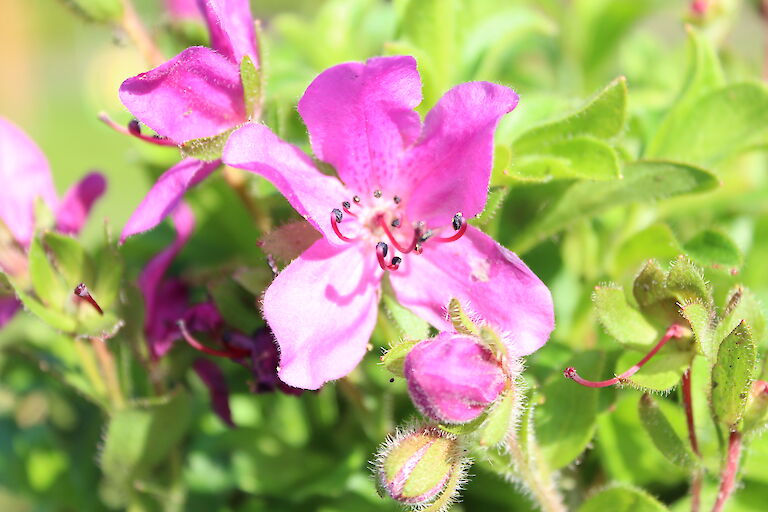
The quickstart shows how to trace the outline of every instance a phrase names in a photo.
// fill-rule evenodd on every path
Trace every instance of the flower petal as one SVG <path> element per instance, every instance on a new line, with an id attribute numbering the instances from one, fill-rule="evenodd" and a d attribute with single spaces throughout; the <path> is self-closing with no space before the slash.
<path id="1" fill-rule="evenodd" d="M 155 256 L 145 267 L 138 278 L 138 286 L 144 297 L 145 317 L 145 330 L 151 353 L 156 357 L 162 356 L 170 347 L 176 335 L 171 333 L 176 331 L 175 322 L 183 317 L 187 307 L 187 291 L 183 283 L 176 280 L 168 280 L 164 282 L 164 276 L 171 263 L 187 242 L 194 228 L 195 222 L 191 209 L 181 202 L 177 209 L 173 212 L 172 216 L 177 233 L 177 237 L 172 244 Z"/>
<path id="2" fill-rule="evenodd" d="M 12 319 L 20 308 L 21 304 L 14 296 L 4 296 L 0 298 L 0 328 L 1 328 Z"/>
<path id="3" fill-rule="evenodd" d="M 128 220 L 121 234 L 121 244 L 129 236 L 146 231 L 155 227 L 179 204 L 185 192 L 207 177 L 220 165 L 222 161 L 204 162 L 191 158 L 186 158 L 166 171 L 153 186 Z"/>
<path id="4" fill-rule="evenodd" d="M 341 247 L 333 246 L 321 238 L 279 274 L 267 290 L 264 299 L 264 315 L 280 347 L 280 379 L 292 386 L 307 389 L 319 389 L 325 382 L 345 376 L 357 366 L 364 354 L 376 321 L 378 297 L 378 284 L 381 274 L 369 252 L 365 256 L 359 243 Z"/>
<path id="5" fill-rule="evenodd" d="M 18 242 L 25 246 L 29 244 L 35 230 L 35 199 L 40 198 L 52 209 L 56 207 L 57 200 L 47 160 L 38 146 L 18 127 L 0 116 L 0 181 L 4 184 L 0 189 L 0 219 L 7 227 Z"/>
<path id="6" fill-rule="evenodd" d="M 510 356 L 520 356 L 530 354 L 545 344 L 554 326 L 554 312 L 550 292 L 544 284 L 515 254 L 501 246 L 484 233 L 470 226 L 463 238 L 451 243 L 425 243 L 423 255 L 412 255 L 404 259 L 398 271 L 390 273 L 390 279 L 399 301 L 424 319 L 441 329 L 451 329 L 446 316 L 446 308 L 452 297 L 457 299 L 480 317 L 508 334 Z"/>
<path id="7" fill-rule="evenodd" d="M 199 4 L 208 25 L 212 47 L 239 66 L 242 59 L 245 55 L 249 55 L 255 66 L 259 67 L 258 49 L 256 45 L 255 24 L 250 8 L 249 0 L 200 0 Z"/>
<path id="8" fill-rule="evenodd" d="M 224 163 L 260 174 L 273 183 L 299 213 L 306 218 L 313 226 L 326 235 L 329 240 L 341 242 L 332 231 L 330 221 L 331 211 L 352 196 L 337 179 L 323 174 L 317 170 L 310 159 L 298 148 L 283 141 L 262 124 L 247 124 L 232 133 L 225 147 L 223 154 Z"/>
<path id="9" fill-rule="evenodd" d="M 469 219 L 482 211 L 486 201 L 493 157 L 493 139 L 496 126 L 503 115 L 513 110 L 518 102 L 518 95 L 509 88 L 486 82 L 471 82 L 454 87 L 445 94 L 426 116 L 423 133 L 417 145 L 410 149 L 404 159 L 403 172 L 412 182 L 409 187 L 408 218 L 422 220 L 433 226 L 442 226 L 450 224 L 452 217 L 459 211 Z"/>
<path id="10" fill-rule="evenodd" d="M 229 404 L 229 389 L 223 373 L 219 367 L 213 362 L 207 359 L 200 358 L 195 360 L 193 367 L 200 378 L 209 389 L 213 410 L 229 427 L 236 427 L 232 419 Z"/>
<path id="11" fill-rule="evenodd" d="M 124 81 L 119 91 L 121 101 L 135 117 L 158 133 L 180 143 L 193 139 L 214 136 L 246 121 L 246 114 L 243 90 L 239 74 L 239 66 L 213 50 L 203 47 L 191 47 L 158 67 Z"/>
<path id="12" fill-rule="evenodd" d="M 366 195 L 379 188 L 389 195 L 403 194 L 394 188 L 402 150 L 414 142 L 420 130 L 420 118 L 413 109 L 421 102 L 421 84 L 415 61 L 411 56 L 370 58 L 365 64 L 356 62 L 341 64 L 324 71 L 310 85 L 297 106 L 308 129 L 313 150 L 318 158 L 333 165 L 346 185 L 361 195 Z"/>
<path id="13" fill-rule="evenodd" d="M 77 234 L 85 223 L 92 207 L 96 200 L 100 198 L 106 190 L 106 178 L 100 173 L 94 172 L 88 174 L 68 191 L 58 208 L 56 215 L 56 229 L 62 233 L 71 234 Z"/>

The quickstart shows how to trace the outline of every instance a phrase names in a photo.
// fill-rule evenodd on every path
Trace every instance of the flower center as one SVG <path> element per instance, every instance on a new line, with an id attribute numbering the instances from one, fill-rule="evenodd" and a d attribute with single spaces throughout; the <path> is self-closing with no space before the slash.
<path id="1" fill-rule="evenodd" d="M 427 243 L 444 243 L 456 241 L 463 236 L 468 224 L 460 212 L 455 214 L 451 223 L 454 233 L 445 237 L 435 235 L 446 230 L 448 226 L 440 226 L 430 230 L 424 221 L 408 222 L 402 199 L 396 195 L 391 198 L 384 198 L 381 190 L 376 190 L 371 198 L 364 199 L 355 195 L 351 201 L 342 202 L 342 209 L 334 208 L 331 212 L 330 221 L 335 234 L 344 242 L 361 242 L 374 247 L 378 262 L 381 268 L 388 271 L 397 270 L 402 261 L 402 256 L 412 252 L 421 255 Z M 350 220 L 348 234 L 343 233 L 340 227 L 345 218 Z M 386 258 L 391 254 L 392 258 L 388 263 Z"/>

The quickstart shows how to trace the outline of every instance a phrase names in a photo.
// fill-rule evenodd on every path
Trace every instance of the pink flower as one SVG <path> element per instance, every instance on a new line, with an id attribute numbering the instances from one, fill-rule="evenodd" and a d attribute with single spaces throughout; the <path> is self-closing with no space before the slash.
<path id="1" fill-rule="evenodd" d="M 26 273 L 26 251 L 35 233 L 35 202 L 40 199 L 54 214 L 56 231 L 67 234 L 78 234 L 85 222 L 94 203 L 106 190 L 106 179 L 99 173 L 90 173 L 68 191 L 62 200 L 58 199 L 53 183 L 48 162 L 41 150 L 22 130 L 8 120 L 0 117 L 0 180 L 4 185 L 0 189 L 0 269 L 13 276 Z M 0 327 L 11 319 L 20 305 L 14 297 L 0 297 Z M 3 227 L 9 232 L 10 240 L 2 235 Z"/>
<path id="2" fill-rule="evenodd" d="M 181 144 L 190 140 L 218 135 L 249 120 L 240 73 L 240 64 L 247 55 L 257 68 L 259 63 L 254 24 L 248 0 L 200 0 L 198 4 L 209 29 L 212 48 L 198 46 L 187 48 L 175 57 L 156 68 L 128 79 L 121 85 L 119 93 L 122 102 L 137 119 L 157 132 L 163 143 Z M 192 158 L 185 158 L 162 175 L 130 218 L 121 235 L 121 241 L 132 235 L 155 227 L 177 206 L 186 190 L 196 185 L 220 166 L 220 160 L 205 162 Z M 138 125 L 134 125 L 133 131 L 138 133 Z"/>
<path id="3" fill-rule="evenodd" d="M 553 307 L 548 289 L 517 256 L 465 221 L 481 212 L 486 200 L 493 153 L 493 135 L 499 119 L 517 106 L 518 96 L 508 88 L 485 82 L 464 83 L 448 91 L 422 122 L 414 109 L 421 101 L 420 80 L 413 57 L 388 57 L 335 66 L 318 75 L 299 102 L 299 110 L 308 128 L 313 151 L 318 158 L 333 165 L 341 179 L 321 173 L 300 149 L 281 140 L 264 125 L 248 124 L 231 134 L 224 151 L 224 163 L 258 173 L 272 181 L 299 213 L 325 235 L 281 272 L 264 296 L 264 314 L 281 348 L 280 378 L 290 385 L 310 389 L 348 374 L 362 359 L 376 320 L 381 277 L 387 272 L 398 301 L 438 328 L 451 328 L 443 310 L 452 297 L 470 305 L 480 316 L 511 334 L 510 357 L 530 354 L 545 343 L 553 327 Z"/>
<path id="4" fill-rule="evenodd" d="M 423 415 L 433 420 L 446 423 L 465 423 L 473 420 L 482 414 L 499 396 L 507 384 L 508 378 L 500 362 L 494 356 L 489 348 L 472 337 L 455 333 L 443 332 L 434 338 L 420 342 L 409 352 L 405 360 L 404 371 L 408 386 L 409 393 L 414 403 Z"/>

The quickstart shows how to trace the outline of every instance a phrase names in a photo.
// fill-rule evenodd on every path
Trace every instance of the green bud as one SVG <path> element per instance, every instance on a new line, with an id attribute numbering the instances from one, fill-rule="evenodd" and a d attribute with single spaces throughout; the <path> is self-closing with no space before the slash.
<path id="1" fill-rule="evenodd" d="M 428 426 L 399 432 L 383 444 L 377 455 L 376 471 L 380 492 L 389 496 L 400 503 L 432 511 L 445 510 L 452 502 L 465 478 L 467 462 L 462 456 L 462 449 L 456 437 L 434 426 Z"/>
<path id="2" fill-rule="evenodd" d="M 743 419 L 743 431 L 748 434 L 765 430 L 768 425 L 768 382 L 760 380 L 753 382 L 751 390 L 747 398 Z"/>
<path id="3" fill-rule="evenodd" d="M 123 5 L 121 0 L 59 0 L 77 15 L 88 21 L 100 23 L 109 23 L 116 22 L 123 16 Z"/>

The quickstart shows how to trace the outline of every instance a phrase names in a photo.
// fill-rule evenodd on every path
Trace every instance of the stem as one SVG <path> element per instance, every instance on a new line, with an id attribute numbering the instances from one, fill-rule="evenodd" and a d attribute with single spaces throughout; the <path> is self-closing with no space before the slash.
<path id="1" fill-rule="evenodd" d="M 232 168 L 225 166 L 223 172 L 226 182 L 236 193 L 250 214 L 259 230 L 263 233 L 267 233 L 271 231 L 272 226 L 271 219 L 265 212 L 263 208 L 258 204 L 248 192 L 243 174 Z"/>
<path id="2" fill-rule="evenodd" d="M 721 476 L 721 483 L 716 502 L 711 512 L 721 512 L 726 502 L 734 490 L 736 477 L 741 449 L 741 442 L 742 436 L 740 432 L 731 432 L 729 438 L 728 448 L 725 467 L 723 469 Z"/>
<path id="3" fill-rule="evenodd" d="M 103 395 L 106 391 L 106 387 L 92 353 L 87 348 L 78 338 L 73 338 L 72 341 L 74 347 L 80 357 L 80 364 L 85 374 L 98 394 Z"/>
<path id="4" fill-rule="evenodd" d="M 91 336 L 90 340 L 97 357 L 105 384 L 112 403 L 118 409 L 125 407 L 125 401 L 120 388 L 120 385 L 114 360 L 104 341 L 100 338 Z"/>
<path id="5" fill-rule="evenodd" d="M 531 461 L 524 453 L 515 435 L 508 435 L 507 444 L 516 468 L 520 476 L 521 480 L 531 492 L 543 512 L 567 512 L 560 495 L 551 479 L 542 480 L 537 474 L 532 466 Z"/>
<path id="6" fill-rule="evenodd" d="M 600 381 L 590 381 L 579 376 L 575 368 L 571 367 L 567 367 L 564 372 L 564 376 L 584 386 L 594 388 L 602 388 L 621 383 L 636 373 L 672 338 L 680 338 L 685 334 L 685 330 L 681 325 L 673 324 L 667 330 L 664 336 L 650 352 L 637 363 L 629 369 L 621 374 L 611 379 Z"/>
<path id="7" fill-rule="evenodd" d="M 689 367 L 683 375 L 681 384 L 684 406 L 686 415 L 689 438 L 692 450 L 696 456 L 700 458 L 701 454 L 699 449 L 694 420 L 691 390 L 691 377 L 692 367 Z M 697 512 L 700 510 L 701 496 L 701 490 L 703 477 L 703 473 L 700 467 L 696 467 L 692 476 L 691 489 L 692 500 L 691 503 L 691 512 Z"/>
<path id="8" fill-rule="evenodd" d="M 123 17 L 120 22 L 121 27 L 142 54 L 149 65 L 156 67 L 163 63 L 165 59 L 153 40 L 149 35 L 146 29 L 138 16 L 134 6 L 132 0 L 123 0 Z"/>

